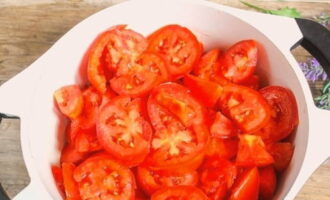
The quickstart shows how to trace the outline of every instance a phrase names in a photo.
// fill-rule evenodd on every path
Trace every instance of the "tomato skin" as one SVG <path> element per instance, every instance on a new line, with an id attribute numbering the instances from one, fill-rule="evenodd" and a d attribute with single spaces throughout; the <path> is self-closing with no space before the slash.
<path id="1" fill-rule="evenodd" d="M 64 147 L 61 154 L 61 160 L 60 158 L 61 163 L 65 162 L 72 163 L 76 164 L 79 163 L 87 158 L 89 154 L 88 152 L 79 152 L 76 150 L 74 145 L 69 145 L 65 147 Z"/>
<path id="2" fill-rule="evenodd" d="M 64 185 L 63 181 L 63 177 L 62 170 L 60 167 L 56 166 L 52 165 L 54 166 L 51 166 L 52 173 L 57 187 L 61 193 L 65 193 Z"/>
<path id="3" fill-rule="evenodd" d="M 54 96 L 56 102 L 61 112 L 62 113 L 68 117 L 72 119 L 74 119 L 78 117 L 81 113 L 83 109 L 83 105 L 84 103 L 81 91 L 79 86 L 75 85 L 68 85 L 70 86 L 65 86 L 55 91 Z"/>
<path id="4" fill-rule="evenodd" d="M 199 188 L 191 186 L 176 186 L 174 187 L 165 187 L 161 189 L 156 192 L 151 196 L 151 200 L 166 200 L 170 199 L 177 200 L 177 199 L 184 200 L 208 200 L 208 198 Z"/>
<path id="5" fill-rule="evenodd" d="M 62 163 L 62 167 L 63 181 L 65 190 L 66 198 L 68 199 L 72 199 L 79 200 L 81 199 L 80 196 L 77 182 L 74 180 L 73 175 L 74 171 L 76 167 L 74 164 L 70 163 Z"/>
<path id="6" fill-rule="evenodd" d="M 114 157 L 124 163 L 129 167 L 136 166 L 142 162 L 149 152 L 152 133 L 152 129 L 150 125 L 140 114 L 142 105 L 141 99 L 133 99 L 123 96 L 119 96 L 104 106 L 100 112 L 97 124 L 97 136 L 103 148 Z"/>
<path id="7" fill-rule="evenodd" d="M 245 81 L 250 77 L 251 77 L 255 70 L 257 64 L 258 54 L 258 50 L 256 41 L 252 40 L 245 40 L 239 42 L 235 44 L 226 51 L 220 59 L 220 73 L 227 79 L 235 83 L 241 83 Z"/>
<path id="8" fill-rule="evenodd" d="M 260 196 L 262 200 L 272 200 L 276 189 L 277 180 L 275 172 L 273 166 L 267 166 L 267 167 L 259 169 L 260 179 Z"/>
<path id="9" fill-rule="evenodd" d="M 166 173 L 154 171 L 147 168 L 142 167 L 138 167 L 137 174 L 137 178 L 140 184 L 140 185 L 147 194 L 151 195 L 159 189 L 163 187 L 167 187 L 181 185 L 195 186 L 197 184 L 198 180 L 198 173 L 195 171 L 191 171 L 184 173 Z"/>
<path id="10" fill-rule="evenodd" d="M 260 88 L 260 77 L 256 75 L 252 75 L 252 76 L 248 78 L 248 79 L 241 83 L 241 85 L 248 87 L 255 90 L 259 90 Z"/>
<path id="11" fill-rule="evenodd" d="M 184 78 L 184 85 L 191 90 L 193 95 L 201 102 L 206 106 L 211 108 L 215 106 L 222 93 L 223 89 L 221 86 L 214 82 L 202 79 L 198 77 L 191 75 L 187 74 Z"/>
<path id="12" fill-rule="evenodd" d="M 259 173 L 257 168 L 251 168 L 242 174 L 238 179 L 233 187 L 231 195 L 228 200 L 258 200 L 259 193 L 260 177 Z"/>
<path id="13" fill-rule="evenodd" d="M 203 79 L 210 80 L 212 80 L 219 69 L 220 64 L 218 60 L 221 53 L 220 49 L 213 49 L 203 55 L 200 60 L 198 64 L 198 65 L 195 66 L 194 71 L 193 71 L 195 75 Z"/>
<path id="14" fill-rule="evenodd" d="M 271 164 L 274 163 L 274 159 L 271 155 L 266 149 L 266 147 L 263 142 L 261 138 L 262 137 L 251 135 L 240 135 L 239 137 L 240 139 L 237 156 L 236 160 L 236 164 L 239 166 L 245 167 L 266 166 Z"/>
<path id="15" fill-rule="evenodd" d="M 220 112 L 217 112 L 213 123 L 210 128 L 210 132 L 212 137 L 226 139 L 226 138 L 230 138 L 237 137 L 238 131 L 238 130 L 234 123 Z"/>
<path id="16" fill-rule="evenodd" d="M 231 139 L 222 139 L 211 137 L 207 146 L 206 155 L 207 156 L 214 156 L 216 155 L 224 159 L 231 159 L 235 157 L 236 157 L 238 149 L 238 139 L 235 138 Z"/>
<path id="17" fill-rule="evenodd" d="M 235 122 L 238 127 L 245 133 L 253 133 L 257 131 L 266 126 L 270 119 L 271 115 L 271 111 L 269 106 L 267 102 L 260 93 L 254 90 L 247 87 L 231 84 L 224 87 L 223 95 L 220 97 L 218 105 L 223 113 Z"/>
<path id="18" fill-rule="evenodd" d="M 149 45 L 146 51 L 154 52 L 159 54 L 164 57 L 167 63 L 167 68 L 173 80 L 179 79 L 185 74 L 189 73 L 192 69 L 197 63 L 201 55 L 203 50 L 202 46 L 198 41 L 195 35 L 188 29 L 184 27 L 177 25 L 168 25 L 159 29 L 153 33 L 148 37 Z"/>
<path id="19" fill-rule="evenodd" d="M 271 144 L 267 146 L 267 149 L 269 152 L 273 157 L 275 161 L 274 162 L 274 166 L 277 172 L 283 172 L 289 165 L 291 161 L 294 151 L 294 147 L 291 143 L 285 142 L 287 143 L 277 143 Z"/>
<path id="20" fill-rule="evenodd" d="M 264 88 L 259 91 L 264 97 L 267 101 L 271 108 L 271 118 L 269 123 L 262 129 L 254 134 L 261 136 L 266 143 L 271 143 L 279 141 L 288 137 L 294 130 L 299 123 L 297 103 L 293 94 L 289 89 L 279 86 L 269 86 Z"/>

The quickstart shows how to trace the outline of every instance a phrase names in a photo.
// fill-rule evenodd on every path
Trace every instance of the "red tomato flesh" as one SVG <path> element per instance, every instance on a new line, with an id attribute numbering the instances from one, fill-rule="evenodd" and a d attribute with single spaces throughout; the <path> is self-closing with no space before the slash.
<path id="1" fill-rule="evenodd" d="M 293 155 L 294 151 L 294 146 L 290 143 L 286 142 L 288 143 L 277 143 L 271 144 L 267 146 L 267 149 L 269 152 L 273 157 L 275 161 L 274 164 L 275 169 L 279 172 L 283 172 L 288 166 L 289 165 Z"/>
<path id="2" fill-rule="evenodd" d="M 213 49 L 203 55 L 200 60 L 198 64 L 194 69 L 194 74 L 202 79 L 211 80 L 213 79 L 216 73 L 219 69 L 220 64 L 219 61 L 219 57 L 221 53 L 220 49 Z"/>
<path id="3" fill-rule="evenodd" d="M 275 192 L 277 181 L 277 180 L 274 168 L 273 166 L 267 166 L 269 167 L 261 168 L 259 169 L 260 177 L 260 198 L 263 200 L 272 200 Z"/>
<path id="4" fill-rule="evenodd" d="M 65 190 L 66 198 L 69 199 L 79 200 L 81 199 L 80 197 L 78 185 L 76 181 L 74 180 L 73 175 L 74 171 L 76 167 L 74 164 L 70 163 L 63 163 L 62 165 L 62 169 L 63 181 Z"/>
<path id="5" fill-rule="evenodd" d="M 220 112 L 217 112 L 213 123 L 210 128 L 210 132 L 212 137 L 226 139 L 226 138 L 230 138 L 237 137 L 238 130 L 234 123 Z"/>
<path id="6" fill-rule="evenodd" d="M 191 186 L 177 186 L 173 187 L 166 187 L 161 189 L 156 192 L 151 196 L 151 200 L 208 200 L 208 198 L 199 188 Z"/>

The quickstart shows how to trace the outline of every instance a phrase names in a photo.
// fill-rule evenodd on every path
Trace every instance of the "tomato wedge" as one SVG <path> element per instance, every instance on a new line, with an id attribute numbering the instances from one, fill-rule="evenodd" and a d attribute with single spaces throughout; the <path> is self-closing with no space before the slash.
<path id="1" fill-rule="evenodd" d="M 274 164 L 275 169 L 279 172 L 283 172 L 289 165 L 293 155 L 294 151 L 294 146 L 290 143 L 275 143 L 267 146 L 267 148 L 268 152 L 272 155 L 275 161 Z"/>
<path id="2" fill-rule="evenodd" d="M 239 177 L 232 190 L 231 196 L 230 196 L 228 200 L 258 200 L 259 193 L 260 177 L 259 173 L 257 168 L 251 168 L 245 172 Z"/>
<path id="3" fill-rule="evenodd" d="M 191 90 L 192 93 L 196 99 L 197 99 L 206 106 L 211 108 L 215 106 L 222 93 L 223 89 L 221 86 L 214 82 L 207 80 L 205 80 L 195 76 L 187 74 L 184 78 L 184 85 Z"/>
<path id="4" fill-rule="evenodd" d="M 167 67 L 169 72 L 173 79 L 177 79 L 190 72 L 197 63 L 202 53 L 202 45 L 198 41 L 195 35 L 188 29 L 184 27 L 177 25 L 169 25 L 163 27 L 156 31 L 148 37 L 149 45 L 147 49 L 152 52 L 156 52 L 164 57 L 167 63 Z"/>
<path id="5" fill-rule="evenodd" d="M 102 148 L 97 138 L 96 131 L 95 127 L 91 129 L 83 130 L 78 131 L 78 132 L 74 140 L 75 149 L 79 152 L 91 152 L 101 150 Z"/>
<path id="6" fill-rule="evenodd" d="M 61 163 L 65 162 L 72 163 L 76 164 L 79 163 L 87 158 L 89 154 L 88 152 L 78 152 L 73 144 L 71 144 L 63 148 L 61 155 Z"/>
<path id="7" fill-rule="evenodd" d="M 170 186 L 186 185 L 191 186 L 195 186 L 198 182 L 198 173 L 195 171 L 190 171 L 183 173 L 165 173 L 159 172 L 143 167 L 138 167 L 137 178 L 140 184 L 140 185 L 146 193 L 150 195 L 152 194 L 163 187 Z"/>
<path id="8" fill-rule="evenodd" d="M 63 181 L 63 177 L 62 170 L 60 167 L 56 166 L 52 165 L 54 166 L 51 166 L 52 173 L 55 181 L 56 185 L 60 192 L 65 193 L 64 185 Z"/>
<path id="9" fill-rule="evenodd" d="M 116 76 L 110 81 L 112 89 L 116 92 L 121 95 L 126 95 L 134 97 L 138 97 L 144 95 L 148 92 L 155 86 L 160 84 L 160 83 L 168 80 L 168 73 L 166 67 L 166 63 L 164 59 L 158 55 L 153 53 L 144 53 L 136 58 L 135 62 L 132 62 L 121 64 L 116 73 Z"/>
<path id="10" fill-rule="evenodd" d="M 220 73 L 227 79 L 235 83 L 241 83 L 245 81 L 250 77 L 251 77 L 255 70 L 257 63 L 258 56 L 258 52 L 257 43 L 253 40 L 245 40 L 239 42 L 235 44 L 227 50 L 219 60 L 220 64 Z"/>
<path id="11" fill-rule="evenodd" d="M 78 166 L 77 167 L 74 172 L 74 179 L 78 183 L 80 194 L 82 199 L 105 200 L 111 199 L 122 200 L 134 200 L 135 196 L 135 186 L 134 177 L 132 173 L 128 168 L 121 164 L 115 161 L 109 156 L 103 154 L 99 154 L 91 157 Z"/>
<path id="12" fill-rule="evenodd" d="M 240 139 L 237 156 L 236 160 L 236 164 L 243 167 L 266 166 L 270 164 L 274 163 L 274 159 L 266 149 L 266 148 L 261 138 L 262 137 L 251 135 L 240 135 L 239 137 Z"/>
<path id="13" fill-rule="evenodd" d="M 238 130 L 234 123 L 220 112 L 217 112 L 213 123 L 210 128 L 210 132 L 212 137 L 226 139 L 226 138 L 230 138 L 237 137 L 238 131 Z"/>
<path id="14" fill-rule="evenodd" d="M 260 93 L 250 88 L 236 85 L 228 85 L 224 87 L 224 91 L 219 100 L 219 106 L 222 112 L 235 122 L 238 126 L 238 127 L 242 129 L 244 133 L 252 133 L 257 131 L 265 126 L 269 122 L 271 113 L 270 108 L 267 102 Z"/>
<path id="15" fill-rule="evenodd" d="M 212 156 L 216 155 L 222 158 L 226 159 L 230 159 L 234 158 L 237 154 L 238 148 L 238 140 L 237 138 L 231 139 L 221 139 L 212 137 L 209 141 L 208 145 L 207 146 L 206 155 L 208 156 Z"/>
<path id="16" fill-rule="evenodd" d="M 255 90 L 259 90 L 260 88 L 260 77 L 256 75 L 252 75 L 252 76 L 243 82 L 241 83 L 240 84 L 247 87 L 251 88 Z"/>
<path id="17" fill-rule="evenodd" d="M 73 174 L 76 167 L 74 164 L 70 163 L 63 163 L 62 166 L 63 181 L 65 190 L 66 198 L 67 199 L 78 200 L 82 199 L 80 197 L 78 185 L 76 181 L 74 179 Z"/>
<path id="18" fill-rule="evenodd" d="M 99 114 L 99 118 L 97 124 L 97 134 L 99 141 L 106 151 L 116 158 L 129 166 L 135 166 L 142 162 L 149 152 L 152 130 L 150 125 L 141 115 L 142 104 L 141 99 L 132 99 L 128 97 L 119 96 L 103 107 Z"/>
<path id="19" fill-rule="evenodd" d="M 56 102 L 61 112 L 65 115 L 72 119 L 74 119 L 78 117 L 81 113 L 83 109 L 83 103 L 84 103 L 82 94 L 79 86 L 75 85 L 71 85 L 69 86 L 65 86 L 55 91 L 54 96 Z"/>
<path id="20" fill-rule="evenodd" d="M 195 75 L 203 79 L 210 80 L 212 80 L 216 73 L 219 69 L 220 66 L 219 59 L 221 53 L 220 49 L 213 49 L 209 51 L 202 56 L 198 64 L 194 69 L 194 71 L 193 71 Z"/>
<path id="21" fill-rule="evenodd" d="M 151 196 L 151 200 L 208 200 L 208 198 L 201 190 L 196 187 L 190 186 L 176 186 L 174 187 L 166 187 L 161 189 L 156 192 Z"/>
<path id="22" fill-rule="evenodd" d="M 275 192 L 277 181 L 277 180 L 274 168 L 273 166 L 269 166 L 264 168 L 259 169 L 260 177 L 260 196 L 262 200 L 272 200 Z"/>
<path id="23" fill-rule="evenodd" d="M 298 116 L 298 111 L 297 104 L 295 98 L 293 94 L 289 89 L 278 86 L 268 86 L 260 90 L 260 93 L 264 96 L 271 108 L 271 119 L 269 123 L 262 129 L 254 134 L 261 136 L 266 143 L 270 143 L 279 141 L 288 137 L 294 130 L 298 124 L 299 121 Z"/>

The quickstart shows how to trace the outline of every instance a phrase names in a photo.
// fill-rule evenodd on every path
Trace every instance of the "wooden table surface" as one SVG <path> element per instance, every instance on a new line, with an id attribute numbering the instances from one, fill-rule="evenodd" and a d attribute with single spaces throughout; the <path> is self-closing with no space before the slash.
<path id="1" fill-rule="evenodd" d="M 25 68 L 40 56 L 65 33 L 72 27 L 80 21 L 90 15 L 102 9 L 117 3 L 123 2 L 123 0 L 0 0 L 0 85 Z M 20 147 L 19 132 L 19 120 L 2 120 L 0 127 L 0 180 L 8 194 L 12 197 L 16 194 L 28 184 L 29 178 L 25 168 Z M 315 172 L 305 185 L 295 200 L 330 200 L 330 160 L 328 160 Z M 330 12 L 330 0 L 308 1 L 299 1 L 253 0 L 248 1 L 267 8 L 277 8 L 287 6 L 294 7 L 301 11 L 304 17 L 310 18 L 323 12 Z M 237 0 L 210 0 L 212 1 L 235 7 L 248 9 Z M 294 54 L 298 60 L 305 60 L 309 55 L 303 50 L 299 49 L 294 51 Z M 317 92 L 322 83 L 311 85 L 314 93 L 318 93 Z"/>

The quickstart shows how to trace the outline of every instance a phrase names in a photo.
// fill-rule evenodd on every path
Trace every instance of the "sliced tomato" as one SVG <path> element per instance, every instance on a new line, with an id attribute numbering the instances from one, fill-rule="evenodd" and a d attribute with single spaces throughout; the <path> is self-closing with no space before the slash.
<path id="1" fill-rule="evenodd" d="M 74 178 L 77 183 L 78 181 L 79 191 L 82 199 L 105 200 L 111 199 L 122 200 L 135 200 L 135 188 L 134 175 L 128 168 L 121 164 L 115 161 L 109 156 L 103 154 L 99 154 L 89 158 L 77 167 L 74 172 Z"/>
<path id="2" fill-rule="evenodd" d="M 156 192 L 151 196 L 151 200 L 208 200 L 208 198 L 199 188 L 191 186 L 177 186 L 173 187 L 165 187 L 161 189 Z"/>
<path id="3" fill-rule="evenodd" d="M 184 78 L 184 85 L 191 90 L 192 94 L 202 103 L 206 106 L 211 108 L 215 106 L 222 93 L 223 89 L 221 86 L 214 82 L 207 80 L 205 80 L 195 76 L 187 74 Z"/>
<path id="4" fill-rule="evenodd" d="M 256 75 L 252 75 L 252 76 L 243 82 L 241 83 L 240 84 L 247 87 L 251 88 L 255 90 L 259 90 L 260 88 L 260 77 Z"/>
<path id="5" fill-rule="evenodd" d="M 242 129 L 244 133 L 252 133 L 257 131 L 264 127 L 269 121 L 271 116 L 271 111 L 270 107 L 267 102 L 260 93 L 250 88 L 236 85 L 228 85 L 224 87 L 224 91 L 219 100 L 219 106 L 222 112 L 223 113 L 235 122 L 238 127 Z"/>
<path id="6" fill-rule="evenodd" d="M 237 170 L 235 165 L 229 161 L 221 158 L 220 156 L 214 156 L 207 158 L 201 169 L 201 177 L 200 179 L 201 187 L 210 199 L 215 200 L 222 200 L 226 197 L 229 190 L 233 185 L 237 175 Z"/>
<path id="7" fill-rule="evenodd" d="M 243 167 L 266 166 L 271 164 L 274 163 L 274 160 L 270 153 L 266 150 L 266 147 L 263 142 L 261 138 L 261 137 L 253 135 L 240 135 L 239 138 L 240 138 L 237 156 L 236 160 L 236 164 Z"/>
<path id="8" fill-rule="evenodd" d="M 274 168 L 273 166 L 269 166 L 264 168 L 259 169 L 260 177 L 260 196 L 262 200 L 272 200 L 276 189 L 277 180 Z"/>
<path id="9" fill-rule="evenodd" d="M 106 92 L 102 97 L 102 99 L 100 107 L 101 108 L 109 102 L 113 100 L 117 95 L 114 91 L 109 88 L 108 88 Z"/>
<path id="10" fill-rule="evenodd" d="M 73 144 L 71 144 L 67 146 L 62 150 L 61 157 L 61 163 L 65 162 L 72 163 L 76 164 L 79 163 L 87 158 L 89 154 L 88 152 L 78 152 Z"/>
<path id="11" fill-rule="evenodd" d="M 271 144 L 267 146 L 267 149 L 269 152 L 273 157 L 275 161 L 274 164 L 275 169 L 279 172 L 283 172 L 289 165 L 291 161 L 294 151 L 294 146 L 290 143 L 286 142 L 288 143 L 277 143 Z"/>
<path id="12" fill-rule="evenodd" d="M 141 35 L 131 30 L 125 29 L 126 25 L 119 25 L 110 29 L 99 36 L 93 43 L 89 53 L 89 57 L 87 71 L 88 78 L 90 82 L 100 93 L 104 94 L 107 89 L 107 79 L 106 74 L 108 69 L 111 71 L 116 71 L 119 65 L 123 62 L 130 62 L 136 58 L 139 54 L 145 50 L 147 44 L 145 38 Z"/>
<path id="13" fill-rule="evenodd" d="M 74 119 L 78 117 L 81 113 L 83 109 L 83 105 L 84 103 L 82 94 L 79 86 L 75 85 L 71 85 L 69 86 L 65 86 L 55 91 L 54 96 L 56 102 L 61 112 L 65 115 L 72 119 Z"/>
<path id="14" fill-rule="evenodd" d="M 279 141 L 288 137 L 294 130 L 297 126 L 299 121 L 298 116 L 298 111 L 297 104 L 295 98 L 293 94 L 289 89 L 278 86 L 269 86 L 264 88 L 259 91 L 264 97 L 267 101 L 271 108 L 271 119 L 269 123 L 262 129 L 254 134 L 261 136 L 266 143 L 270 143 Z"/>
<path id="15" fill-rule="evenodd" d="M 144 53 L 137 58 L 132 64 L 132 62 L 121 64 L 117 71 L 116 76 L 110 81 L 112 89 L 116 92 L 121 95 L 126 95 L 134 97 L 138 97 L 144 95 L 148 92 L 155 86 L 159 84 L 168 80 L 168 73 L 166 67 L 166 63 L 164 59 L 160 56 L 154 53 Z"/>
<path id="16" fill-rule="evenodd" d="M 235 83 L 241 83 L 245 81 L 252 76 L 255 70 L 257 63 L 258 56 L 258 52 L 257 43 L 253 40 L 245 40 L 239 42 L 235 44 L 231 47 L 224 53 L 220 59 L 220 73 L 227 79 Z"/>
<path id="17" fill-rule="evenodd" d="M 79 200 L 81 199 L 77 182 L 74 179 L 73 174 L 76 167 L 74 164 L 70 163 L 63 163 L 62 166 L 62 171 L 64 187 L 65 189 L 66 199 Z"/>
<path id="18" fill-rule="evenodd" d="M 97 134 L 99 141 L 106 151 L 116 158 L 129 166 L 135 166 L 142 162 L 149 152 L 152 133 L 152 130 L 150 125 L 141 115 L 142 104 L 141 99 L 133 99 L 126 97 L 119 96 L 104 106 L 100 112 L 97 124 Z"/>
<path id="19" fill-rule="evenodd" d="M 220 49 L 213 49 L 209 51 L 202 56 L 199 62 L 194 68 L 194 74 L 199 77 L 203 79 L 210 80 L 212 80 L 216 73 L 219 69 L 220 64 L 219 61 L 218 62 L 221 53 Z"/>
<path id="20" fill-rule="evenodd" d="M 206 155 L 208 156 L 212 156 L 216 155 L 222 158 L 226 159 L 230 159 L 234 158 L 237 154 L 238 148 L 238 139 L 235 138 L 231 139 L 221 139 L 212 137 L 209 141 L 208 145 L 207 146 Z"/>
<path id="21" fill-rule="evenodd" d="M 144 192 L 139 189 L 138 188 L 135 192 L 135 200 L 147 200 L 151 199 L 148 197 L 146 196 L 148 195 L 144 194 Z"/>
<path id="22" fill-rule="evenodd" d="M 75 149 L 79 152 L 91 152 L 101 150 L 102 148 L 97 138 L 96 131 L 96 129 L 95 128 L 91 128 L 93 129 L 81 130 L 79 131 L 74 139 L 74 141 Z"/>
<path id="23" fill-rule="evenodd" d="M 156 169 L 179 170 L 178 165 L 182 169 L 184 166 L 192 169 L 196 169 L 202 161 L 205 148 L 209 133 L 205 122 L 204 109 L 196 99 L 190 94 L 189 90 L 175 83 L 167 83 L 169 84 L 164 84 L 154 89 L 148 99 L 148 114 L 155 131 L 152 141 L 151 152 L 146 160 L 149 165 Z"/>
<path id="24" fill-rule="evenodd" d="M 172 186 L 183 185 L 194 186 L 197 184 L 198 180 L 198 173 L 195 171 L 190 171 L 183 173 L 164 173 L 148 169 L 149 168 L 142 167 L 138 167 L 137 178 L 140 184 L 140 185 L 146 193 L 150 195 L 152 194 L 163 187 Z"/>
<path id="25" fill-rule="evenodd" d="M 238 130 L 234 123 L 220 112 L 217 112 L 213 123 L 210 128 L 210 132 L 212 137 L 226 139 L 226 138 L 230 138 L 237 137 L 238 131 Z"/>
<path id="26" fill-rule="evenodd" d="M 190 72 L 197 63 L 202 53 L 202 46 L 198 41 L 195 35 L 188 29 L 184 27 L 177 25 L 170 25 L 163 27 L 151 34 L 148 38 L 149 43 L 148 50 L 149 51 L 158 53 L 164 57 L 167 63 L 168 70 L 173 79 L 177 79 Z"/>
<path id="27" fill-rule="evenodd" d="M 57 187 L 61 193 L 65 193 L 64 186 L 62 171 L 63 170 L 59 167 L 54 165 L 52 166 L 51 167 L 52 173 Z"/>
<path id="28" fill-rule="evenodd" d="M 232 191 L 232 192 L 228 200 L 258 200 L 259 192 L 260 180 L 260 176 L 257 168 L 251 168 L 243 173 L 238 179 L 234 185 Z"/>

